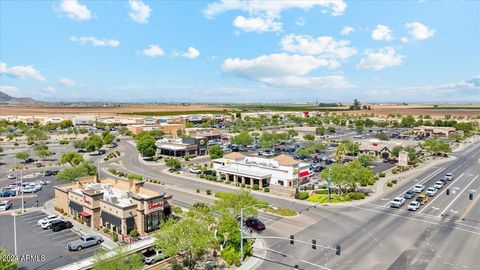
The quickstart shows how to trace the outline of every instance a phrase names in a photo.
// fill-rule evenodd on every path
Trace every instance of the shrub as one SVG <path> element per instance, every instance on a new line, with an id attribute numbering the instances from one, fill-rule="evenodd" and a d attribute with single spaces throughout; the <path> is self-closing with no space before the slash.
<path id="1" fill-rule="evenodd" d="M 183 212 L 182 208 L 180 206 L 174 205 L 172 207 L 173 212 L 177 214 L 179 214 Z"/>
<path id="2" fill-rule="evenodd" d="M 398 169 L 397 168 L 393 168 L 392 171 L 393 174 L 397 174 L 398 173 Z"/>
<path id="3" fill-rule="evenodd" d="M 396 179 L 391 181 L 393 185 L 394 184 L 398 184 L 397 183 L 398 180 Z"/>
<path id="4" fill-rule="evenodd" d="M 377 179 L 371 179 L 368 181 L 368 185 L 374 185 L 376 180 L 379 180 Z"/>
<path id="5" fill-rule="evenodd" d="M 392 187 L 394 185 L 390 182 L 388 182 L 387 185 L 388 187 Z"/>
<path id="6" fill-rule="evenodd" d="M 319 195 L 315 194 L 315 195 L 310 196 L 307 200 L 311 202 L 322 203 L 328 203 L 328 195 Z M 335 195 L 331 195 L 330 203 L 344 202 L 351 201 L 351 198 L 348 196 Z"/>
<path id="7" fill-rule="evenodd" d="M 129 235 L 132 237 L 137 237 L 138 236 L 138 232 L 134 229 L 130 231 Z"/>
<path id="8" fill-rule="evenodd" d="M 246 185 L 242 183 L 241 186 L 241 188 L 245 188 Z"/>
<path id="9" fill-rule="evenodd" d="M 365 199 L 365 194 L 362 192 L 350 192 L 349 194 L 348 192 L 348 197 L 349 197 L 353 200 L 358 200 Z"/>
<path id="10" fill-rule="evenodd" d="M 18 146 L 19 144 L 20 143 L 16 142 L 15 141 L 14 146 Z"/>
<path id="11" fill-rule="evenodd" d="M 209 189 L 207 189 L 206 192 L 207 195 L 211 195 L 212 193 L 213 192 Z"/>
<path id="12" fill-rule="evenodd" d="M 381 172 L 380 174 L 379 172 L 379 177 L 381 177 L 382 178 L 386 176 L 387 175 L 383 172 Z"/>
<path id="13" fill-rule="evenodd" d="M 117 174 L 117 173 L 116 169 L 112 168 L 109 168 L 108 171 L 113 174 Z"/>
<path id="14" fill-rule="evenodd" d="M 266 187 L 262 190 L 265 192 L 270 192 L 270 189 L 267 187 Z"/>
<path id="15" fill-rule="evenodd" d="M 118 240 L 118 234 L 115 232 L 113 232 L 112 236 L 112 240 L 115 242 L 119 241 Z"/>
<path id="16" fill-rule="evenodd" d="M 368 183 L 362 182 L 361 181 L 360 186 L 364 187 L 368 185 L 366 184 Z"/>
<path id="17" fill-rule="evenodd" d="M 221 258 L 223 258 L 227 264 L 239 266 L 240 264 L 240 253 L 235 250 L 235 248 L 231 246 L 227 246 L 226 248 L 222 250 L 221 254 Z"/>
<path id="18" fill-rule="evenodd" d="M 308 199 L 309 197 L 309 193 L 307 192 L 299 192 L 301 193 L 297 193 L 297 199 L 302 200 Z"/>
<path id="19" fill-rule="evenodd" d="M 200 189 L 196 189 L 196 192 L 199 193 L 200 193 Z"/>
<path id="20" fill-rule="evenodd" d="M 28 144 L 29 146 L 34 144 L 35 142 L 31 140 L 28 140 L 27 142 L 27 146 Z"/>
<path id="21" fill-rule="evenodd" d="M 41 163 L 37 163 L 34 165 L 38 168 L 43 166 L 43 164 Z"/>
<path id="22" fill-rule="evenodd" d="M 323 190 L 319 190 L 315 191 L 315 194 L 328 194 L 328 189 L 321 189 Z"/>
<path id="23" fill-rule="evenodd" d="M 258 184 L 254 184 L 252 188 L 254 190 L 259 190 L 259 185 Z"/>
<path id="24" fill-rule="evenodd" d="M 374 179 L 376 181 L 378 181 L 379 180 L 379 176 L 375 176 Z"/>
<path id="25" fill-rule="evenodd" d="M 60 145 L 64 145 L 68 144 L 68 141 L 66 140 L 60 140 L 59 143 Z"/>
<path id="26" fill-rule="evenodd" d="M 138 174 L 130 173 L 131 174 L 127 174 L 127 178 L 130 180 L 142 180 L 142 176 Z"/>

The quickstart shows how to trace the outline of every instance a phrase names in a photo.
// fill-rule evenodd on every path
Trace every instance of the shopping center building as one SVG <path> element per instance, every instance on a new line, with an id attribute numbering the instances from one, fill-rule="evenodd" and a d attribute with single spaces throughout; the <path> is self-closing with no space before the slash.
<path id="1" fill-rule="evenodd" d="M 102 179 L 98 179 L 95 177 L 83 177 L 72 183 L 61 185 L 55 187 L 55 209 L 63 213 L 67 213 L 75 218 L 84 222 L 87 226 L 97 230 L 106 228 L 122 237 L 127 236 L 134 229 L 141 235 L 145 235 L 158 229 L 160 222 L 171 215 L 171 202 L 172 196 L 156 192 L 143 187 L 144 182 L 130 180 L 126 181 L 106 178 Z"/>

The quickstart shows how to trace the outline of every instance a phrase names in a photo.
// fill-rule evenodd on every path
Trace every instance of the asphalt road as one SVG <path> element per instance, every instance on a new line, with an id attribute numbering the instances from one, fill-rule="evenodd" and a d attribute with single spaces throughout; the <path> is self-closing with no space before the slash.
<path id="1" fill-rule="evenodd" d="M 480 179 L 480 167 L 478 161 L 480 157 L 480 142 L 452 155 L 457 159 L 429 169 L 415 179 L 402 179 L 396 188 L 375 201 L 355 207 L 322 207 L 312 208 L 300 203 L 296 203 L 278 198 L 254 194 L 259 198 L 277 206 L 293 208 L 303 213 L 295 219 L 277 219 L 269 222 L 267 230 L 261 235 L 287 237 L 293 233 L 297 239 L 309 242 L 315 238 L 319 244 L 331 247 L 341 243 L 342 249 L 342 256 L 336 256 L 334 251 L 320 248 L 313 250 L 310 245 L 295 244 L 291 245 L 286 240 L 265 240 L 267 251 L 266 256 L 256 269 L 289 269 L 297 267 L 303 269 L 480 269 L 480 205 L 474 205 L 463 221 L 460 219 L 473 202 L 467 198 L 470 192 L 479 197 Z M 399 209 L 390 208 L 389 201 L 403 193 L 417 183 L 423 183 L 427 189 L 448 172 L 453 172 L 456 178 L 450 182 L 416 212 L 407 211 L 405 206 Z M 151 166 L 143 165 L 145 176 L 160 180 L 170 186 L 166 191 L 178 196 L 178 202 L 193 200 L 191 193 L 186 192 L 182 194 L 175 190 L 175 186 L 185 190 L 210 189 L 214 192 L 232 190 L 203 181 L 195 181 L 163 173 L 164 166 Z M 127 144 L 122 144 L 127 153 L 121 163 L 126 169 L 139 173 L 142 167 L 134 146 Z M 449 196 L 444 193 L 447 187 L 451 192 Z"/>

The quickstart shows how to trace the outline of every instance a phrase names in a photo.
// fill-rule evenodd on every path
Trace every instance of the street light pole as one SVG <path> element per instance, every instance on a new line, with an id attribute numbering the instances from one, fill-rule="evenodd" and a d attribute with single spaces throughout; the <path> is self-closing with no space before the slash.
<path id="1" fill-rule="evenodd" d="M 328 168 L 328 177 L 327 181 L 328 187 L 327 185 L 328 191 L 328 201 L 330 204 L 331 194 L 331 190 L 330 186 L 331 180 L 331 168 Z"/>
<path id="2" fill-rule="evenodd" d="M 17 255 L 17 244 L 16 229 L 16 215 L 17 214 L 13 213 L 14 225 L 14 254 Z"/>

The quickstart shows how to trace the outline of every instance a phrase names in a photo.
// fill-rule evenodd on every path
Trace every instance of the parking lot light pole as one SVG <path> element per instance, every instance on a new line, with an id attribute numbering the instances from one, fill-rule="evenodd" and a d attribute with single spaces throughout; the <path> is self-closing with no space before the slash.
<path id="1" fill-rule="evenodd" d="M 328 201 L 330 204 L 331 195 L 331 191 L 330 187 L 331 181 L 331 168 L 328 168 L 328 176 L 327 183 L 328 187 L 327 185 L 328 191 Z"/>
<path id="2" fill-rule="evenodd" d="M 253 207 L 255 207 L 263 204 L 255 204 L 241 209 L 240 212 L 241 212 L 240 215 L 240 238 L 241 236 L 240 249 L 241 249 L 240 252 L 241 252 L 240 265 L 242 264 L 244 259 L 243 246 L 243 227 L 244 222 L 243 217 L 243 211 Z"/>
<path id="3" fill-rule="evenodd" d="M 16 257 L 17 253 L 17 244 L 16 229 L 16 215 L 17 214 L 13 213 L 14 225 L 14 254 Z"/>

